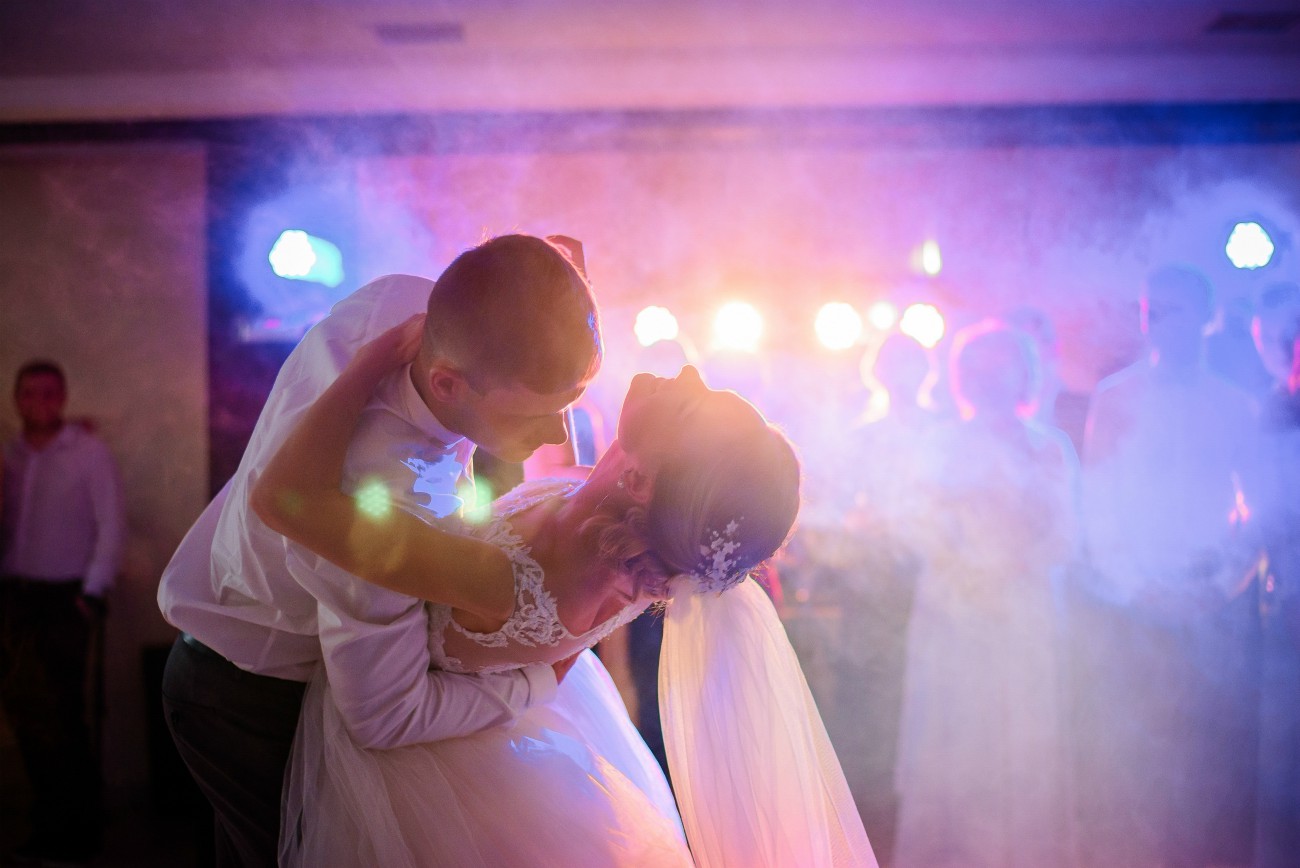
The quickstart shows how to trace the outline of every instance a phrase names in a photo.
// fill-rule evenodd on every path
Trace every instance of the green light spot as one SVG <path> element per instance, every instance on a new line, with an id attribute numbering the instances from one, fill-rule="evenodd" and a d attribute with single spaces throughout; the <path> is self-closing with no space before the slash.
<path id="1" fill-rule="evenodd" d="M 491 486 L 485 479 L 473 484 L 463 482 L 457 492 L 464 504 L 463 517 L 465 521 L 474 524 L 486 523 L 491 516 L 493 495 Z"/>
<path id="2" fill-rule="evenodd" d="M 378 479 L 371 479 L 364 482 L 356 492 L 355 498 L 359 511 L 369 518 L 376 520 L 385 519 L 391 511 L 392 507 L 391 497 L 387 488 L 383 481 Z"/>

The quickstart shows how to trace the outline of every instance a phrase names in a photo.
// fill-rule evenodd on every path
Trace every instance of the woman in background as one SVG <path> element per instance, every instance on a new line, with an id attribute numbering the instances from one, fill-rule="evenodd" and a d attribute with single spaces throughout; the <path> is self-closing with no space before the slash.
<path id="1" fill-rule="evenodd" d="M 1055 589 L 1056 575 L 1071 559 L 1075 548 L 1076 456 L 1066 435 L 1031 421 L 1036 371 L 1034 350 L 1026 337 L 1000 322 L 986 321 L 957 333 L 951 355 L 951 385 L 963 417 L 939 433 L 938 472 L 926 482 L 933 505 L 932 538 L 924 542 L 909 633 L 896 781 L 901 799 L 895 867 L 952 868 L 1068 866 L 1076 863 L 1058 652 L 1060 641 Z"/>

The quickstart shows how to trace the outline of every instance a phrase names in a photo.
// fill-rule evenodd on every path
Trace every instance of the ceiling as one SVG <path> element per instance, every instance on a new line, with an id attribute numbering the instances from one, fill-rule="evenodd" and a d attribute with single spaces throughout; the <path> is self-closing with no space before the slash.
<path id="1" fill-rule="evenodd" d="M 0 4 L 0 123 L 241 117 L 261 115 L 338 115 L 387 112 L 1079 104 L 1300 101 L 1300 0 L 855 0 L 449 0 L 415 3 L 390 0 L 6 0 Z"/>

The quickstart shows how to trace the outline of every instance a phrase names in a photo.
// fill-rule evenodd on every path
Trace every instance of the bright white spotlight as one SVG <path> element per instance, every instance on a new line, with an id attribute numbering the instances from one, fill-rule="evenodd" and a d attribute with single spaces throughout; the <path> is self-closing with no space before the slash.
<path id="1" fill-rule="evenodd" d="M 887 301 L 877 301 L 867 311 L 868 320 L 873 327 L 882 331 L 892 328 L 898 319 L 898 312 L 896 306 Z"/>
<path id="2" fill-rule="evenodd" d="M 284 230 L 274 244 L 268 258 L 274 272 L 279 276 L 293 279 L 304 277 L 316 263 L 316 256 L 308 239 L 308 234 L 301 230 Z"/>
<path id="3" fill-rule="evenodd" d="M 637 315 L 634 326 L 634 332 L 641 346 L 647 347 L 661 340 L 672 340 L 677 337 L 679 330 L 677 320 L 669 310 L 660 306 L 648 306 L 640 311 Z"/>
<path id="4" fill-rule="evenodd" d="M 937 276 L 942 269 L 942 259 L 939 244 L 933 240 L 927 240 L 922 244 L 920 255 L 920 264 L 924 273 L 930 276 Z"/>
<path id="5" fill-rule="evenodd" d="M 1270 262 L 1275 251 L 1275 245 L 1265 229 L 1258 222 L 1238 222 L 1233 228 L 1226 244 L 1225 251 L 1232 264 L 1239 269 L 1255 269 L 1265 266 Z"/>
<path id="6" fill-rule="evenodd" d="M 713 329 L 713 344 L 716 349 L 751 351 L 756 350 L 763 331 L 763 320 L 757 309 L 745 302 L 730 302 L 719 309 L 715 317 Z"/>
<path id="7" fill-rule="evenodd" d="M 818 338 L 825 347 L 832 350 L 844 350 L 854 345 L 862 334 L 863 326 L 861 317 L 851 305 L 841 302 L 832 302 L 822 306 L 815 319 L 814 327 Z"/>
<path id="8" fill-rule="evenodd" d="M 899 324 L 900 331 L 916 340 L 927 348 L 933 348 L 943 337 L 945 325 L 943 317 L 934 305 L 918 303 L 911 305 L 904 311 Z"/>
<path id="9" fill-rule="evenodd" d="M 342 254 L 338 247 L 330 242 L 310 235 L 302 230 L 290 229 L 282 232 L 272 247 L 268 259 L 275 274 L 288 279 L 309 281 L 332 287 L 338 286 L 343 281 Z"/>

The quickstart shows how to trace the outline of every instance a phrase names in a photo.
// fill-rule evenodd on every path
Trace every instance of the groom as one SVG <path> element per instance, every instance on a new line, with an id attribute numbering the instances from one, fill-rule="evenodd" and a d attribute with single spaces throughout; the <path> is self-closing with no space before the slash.
<path id="1" fill-rule="evenodd" d="M 307 681 L 324 665 L 334 699 L 355 741 L 363 747 L 388 748 L 458 736 L 512 721 L 523 709 L 553 697 L 557 675 L 546 665 L 489 677 L 430 672 L 424 603 L 361 581 L 269 530 L 248 507 L 248 490 L 298 419 L 362 344 L 423 309 L 429 316 L 416 362 L 394 374 L 377 389 L 358 426 L 345 468 L 345 487 L 374 509 L 393 505 L 431 520 L 454 517 L 471 482 L 468 465 L 476 443 L 506 461 L 521 461 L 543 444 L 565 442 L 564 414 L 598 369 L 602 352 L 594 298 L 581 270 L 581 247 L 567 239 L 509 235 L 490 240 L 460 255 L 435 282 L 402 274 L 379 278 L 344 300 L 296 346 L 280 371 L 238 470 L 185 537 L 162 577 L 158 600 L 166 620 L 183 631 L 171 650 L 163 680 L 164 708 L 178 750 L 215 811 L 218 866 L 275 866 L 277 857 L 282 782 Z"/>

